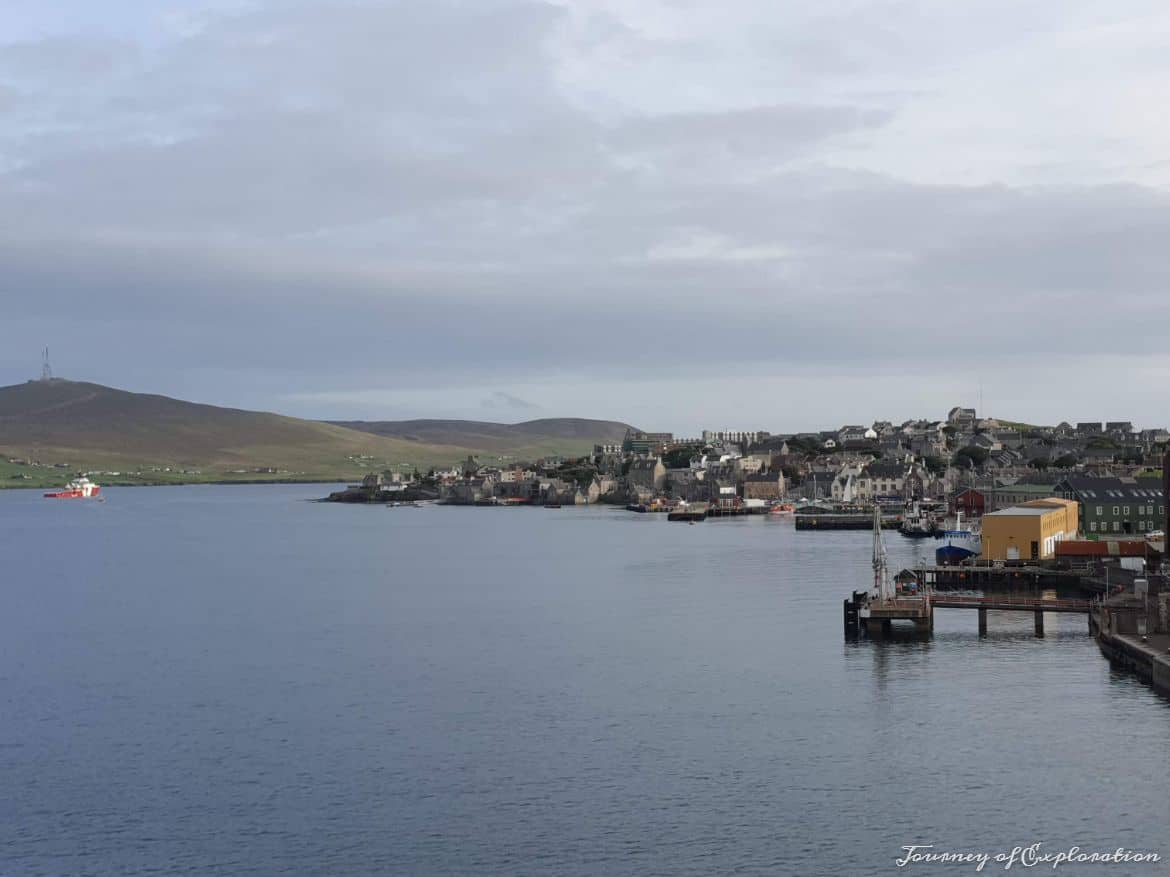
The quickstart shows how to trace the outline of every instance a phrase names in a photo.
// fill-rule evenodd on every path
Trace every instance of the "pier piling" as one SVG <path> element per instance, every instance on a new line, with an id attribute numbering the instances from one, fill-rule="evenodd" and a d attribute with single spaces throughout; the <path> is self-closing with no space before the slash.
<path id="1" fill-rule="evenodd" d="M 987 608 L 978 608 L 978 632 L 981 637 L 986 637 L 988 632 L 987 621 Z"/>

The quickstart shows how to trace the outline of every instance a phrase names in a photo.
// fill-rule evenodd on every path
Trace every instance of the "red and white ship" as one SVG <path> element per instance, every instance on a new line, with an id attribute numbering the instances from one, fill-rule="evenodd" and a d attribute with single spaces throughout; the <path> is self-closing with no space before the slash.
<path id="1" fill-rule="evenodd" d="M 44 498 L 88 498 L 97 497 L 101 490 L 100 486 L 93 483 L 85 476 L 79 476 L 71 481 L 61 490 L 45 493 Z"/>

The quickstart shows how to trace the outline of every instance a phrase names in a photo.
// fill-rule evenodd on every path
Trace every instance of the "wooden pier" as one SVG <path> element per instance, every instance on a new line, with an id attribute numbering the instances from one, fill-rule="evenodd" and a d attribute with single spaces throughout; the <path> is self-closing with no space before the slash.
<path id="1" fill-rule="evenodd" d="M 844 625 L 846 638 L 854 638 L 864 631 L 870 638 L 879 639 L 893 635 L 895 621 L 911 622 L 915 635 L 928 636 L 933 632 L 935 609 L 975 609 L 978 613 L 979 635 L 987 635 L 987 611 L 1020 611 L 1033 613 L 1035 636 L 1044 637 L 1044 613 L 1050 612 L 1090 614 L 1092 601 L 1085 599 L 1068 599 L 1007 595 L 942 594 L 928 591 L 918 596 L 899 596 L 892 599 L 878 599 L 864 592 L 854 592 L 853 597 L 844 602 Z"/>

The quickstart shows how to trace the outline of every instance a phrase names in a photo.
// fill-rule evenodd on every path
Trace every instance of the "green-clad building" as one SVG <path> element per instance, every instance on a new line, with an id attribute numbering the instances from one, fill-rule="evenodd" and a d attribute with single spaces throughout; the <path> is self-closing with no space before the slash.
<path id="1" fill-rule="evenodd" d="M 1077 476 L 1068 476 L 1056 485 L 1055 491 L 1058 496 L 1077 500 L 1080 504 L 1080 523 L 1082 535 L 1090 539 L 1094 536 L 1138 536 L 1162 528 L 1166 512 L 1161 480 L 1157 478 L 1132 478 Z"/>

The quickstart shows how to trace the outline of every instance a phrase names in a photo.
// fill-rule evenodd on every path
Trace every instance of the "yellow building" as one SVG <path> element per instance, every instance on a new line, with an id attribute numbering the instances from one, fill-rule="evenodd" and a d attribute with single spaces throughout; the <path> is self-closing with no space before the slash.
<path id="1" fill-rule="evenodd" d="M 1076 501 L 1052 497 L 1024 503 L 984 515 L 982 521 L 982 558 L 992 560 L 1011 560 L 1046 559 L 1054 556 L 1057 542 L 1077 538 L 1079 509 Z"/>

